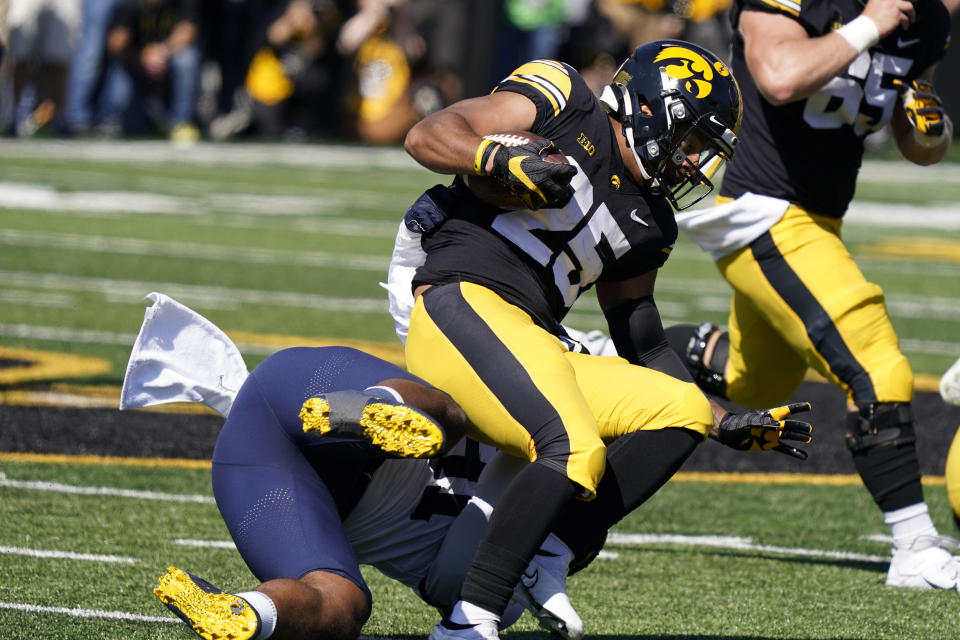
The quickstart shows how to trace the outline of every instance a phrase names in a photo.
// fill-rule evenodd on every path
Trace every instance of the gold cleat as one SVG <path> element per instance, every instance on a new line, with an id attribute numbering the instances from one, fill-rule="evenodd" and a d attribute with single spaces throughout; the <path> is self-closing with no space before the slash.
<path id="1" fill-rule="evenodd" d="M 318 435 L 366 440 L 387 453 L 406 458 L 425 458 L 437 455 L 442 449 L 445 437 L 442 429 L 426 414 L 408 405 L 394 404 L 359 391 L 337 391 L 306 399 L 299 414 L 304 432 Z"/>
<path id="2" fill-rule="evenodd" d="M 225 593 L 204 580 L 189 573 L 170 566 L 166 573 L 159 578 L 158 585 L 154 590 L 155 596 L 188 625 L 199 636 L 207 640 L 247 640 L 257 635 L 260 625 L 260 620 L 258 615 L 245 599 Z"/>

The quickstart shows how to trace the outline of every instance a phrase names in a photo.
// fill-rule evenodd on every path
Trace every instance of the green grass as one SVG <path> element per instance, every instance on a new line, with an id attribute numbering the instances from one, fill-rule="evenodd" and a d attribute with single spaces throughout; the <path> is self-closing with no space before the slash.
<path id="1" fill-rule="evenodd" d="M 886 530 L 866 492 L 858 486 L 752 485 L 673 481 L 614 529 L 614 533 L 677 534 L 691 536 L 741 536 L 767 549 L 733 549 L 700 545 L 608 543 L 604 550 L 617 556 L 601 558 L 570 580 L 570 594 L 584 619 L 589 637 L 674 638 L 786 638 L 859 639 L 948 638 L 958 595 L 886 588 L 883 584 L 885 567 L 882 563 L 804 555 L 804 551 L 833 551 L 883 556 L 888 545 L 862 538 Z M 195 548 L 174 544 L 173 539 L 230 540 L 215 506 L 106 496 L 85 496 L 0 486 L 0 547 L 122 556 L 135 561 L 125 564 L 0 554 L 0 603 L 161 616 L 169 615 L 151 593 L 157 577 L 171 564 L 191 570 L 232 592 L 249 589 L 257 583 L 232 549 Z M 210 495 L 208 471 L 145 467 L 33 464 L 0 462 L 6 478 L 195 495 Z M 190 635 L 180 624 L 73 617 L 62 613 L 11 610 L 0 605 L 0 638 L 186 638 Z M 365 567 L 375 600 L 374 613 L 363 633 L 380 636 L 427 635 L 437 615 L 405 588 Z M 927 488 L 927 499 L 940 529 L 952 531 L 943 487 Z M 547 638 L 527 615 L 506 636 Z"/>

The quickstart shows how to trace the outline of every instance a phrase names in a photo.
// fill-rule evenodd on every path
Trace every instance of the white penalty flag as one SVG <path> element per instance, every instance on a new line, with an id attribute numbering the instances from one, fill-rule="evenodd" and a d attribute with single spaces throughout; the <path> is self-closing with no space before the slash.
<path id="1" fill-rule="evenodd" d="M 164 294 L 153 292 L 146 296 L 154 304 L 146 309 L 142 326 L 134 343 L 126 371 L 121 392 L 120 409 L 135 408 L 174 402 L 194 402 L 204 404 L 226 417 L 242 384 L 249 374 L 239 350 L 226 334 L 206 318 Z"/>

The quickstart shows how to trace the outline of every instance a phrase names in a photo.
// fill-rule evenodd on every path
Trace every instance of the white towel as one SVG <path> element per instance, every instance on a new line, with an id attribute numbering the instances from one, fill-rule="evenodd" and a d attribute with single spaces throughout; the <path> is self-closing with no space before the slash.
<path id="1" fill-rule="evenodd" d="M 676 216 L 678 226 L 704 251 L 711 253 L 714 260 L 745 246 L 767 231 L 781 219 L 789 206 L 789 201 L 751 193 L 747 193 L 732 201 L 718 206 L 687 211 Z"/>
<path id="2" fill-rule="evenodd" d="M 940 382 L 940 394 L 945 402 L 956 405 L 960 405 L 960 359 L 958 359 L 944 374 Z"/>
<path id="3" fill-rule="evenodd" d="M 120 409 L 134 408 L 174 402 L 195 402 L 204 404 L 226 417 L 229 413 L 237 392 L 249 373 L 241 355 L 235 344 L 215 325 L 194 311 L 163 294 L 152 291 L 147 297 L 153 301 L 153 305 L 146 309 L 142 326 L 134 344 L 127 367 L 121 393 Z"/>

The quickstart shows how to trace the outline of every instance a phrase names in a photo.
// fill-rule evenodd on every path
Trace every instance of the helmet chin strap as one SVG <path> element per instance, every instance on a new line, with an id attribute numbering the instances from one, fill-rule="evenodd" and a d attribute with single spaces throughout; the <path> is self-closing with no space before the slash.
<path id="1" fill-rule="evenodd" d="M 644 180 L 650 183 L 653 188 L 659 188 L 659 181 L 651 176 L 646 169 L 643 161 L 635 149 L 632 121 L 632 102 L 629 98 L 626 88 L 621 85 L 607 85 L 603 90 L 600 97 L 601 102 L 608 112 L 616 113 L 621 124 L 627 145 L 634 157 L 640 172 Z"/>

